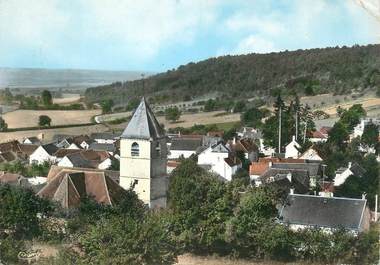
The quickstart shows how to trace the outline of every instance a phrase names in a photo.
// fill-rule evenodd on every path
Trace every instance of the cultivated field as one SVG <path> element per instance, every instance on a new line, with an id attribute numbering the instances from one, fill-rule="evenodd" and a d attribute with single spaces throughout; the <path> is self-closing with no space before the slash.
<path id="1" fill-rule="evenodd" d="M 71 104 L 79 102 L 80 98 L 81 100 L 80 94 L 62 94 L 62 97 L 60 98 L 53 98 L 53 103 L 56 104 L 63 104 L 63 105 L 67 104 Z"/>
<path id="2" fill-rule="evenodd" d="M 91 118 L 96 115 L 100 114 L 101 110 L 72 110 L 68 111 L 56 110 L 18 110 L 6 113 L 2 116 L 8 125 L 8 128 L 21 128 L 38 126 L 38 120 L 40 115 L 45 115 L 49 116 L 52 120 L 51 125 L 81 124 L 91 122 Z"/>
<path id="3" fill-rule="evenodd" d="M 9 132 L 0 132 L 0 142 L 6 142 L 12 140 L 22 140 L 27 137 L 35 136 L 39 136 L 40 134 L 44 134 L 44 142 L 48 142 L 52 140 L 54 135 L 58 134 L 73 135 L 78 135 L 89 134 L 99 132 L 105 132 L 109 130 L 109 128 L 101 124 L 86 126 L 75 127 L 63 128 L 54 129 L 32 130 L 25 131 Z"/>
<path id="4" fill-rule="evenodd" d="M 165 128 L 185 127 L 190 127 L 196 124 L 216 124 L 223 123 L 236 122 L 240 120 L 240 114 L 236 113 L 227 113 L 227 114 L 223 111 L 215 111 L 211 112 L 203 112 L 192 114 L 185 114 L 181 115 L 179 122 L 172 123 L 166 120 L 164 116 L 157 116 L 159 123 L 164 124 Z M 97 120 L 100 122 L 109 121 L 116 119 L 129 117 L 132 114 L 129 112 L 125 112 L 121 113 L 110 114 L 98 116 Z M 117 129 L 121 129 L 125 127 L 128 123 L 123 123 L 116 126 L 111 126 Z"/>

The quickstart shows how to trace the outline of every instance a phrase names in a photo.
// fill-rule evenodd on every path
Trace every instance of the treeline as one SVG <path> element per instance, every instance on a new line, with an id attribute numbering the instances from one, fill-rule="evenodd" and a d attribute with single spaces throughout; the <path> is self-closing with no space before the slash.
<path id="1" fill-rule="evenodd" d="M 116 103 L 125 103 L 143 95 L 148 96 L 150 101 L 157 103 L 181 101 L 187 101 L 199 96 L 216 93 L 226 99 L 245 99 L 249 97 L 277 95 L 279 90 L 284 95 L 311 95 L 325 93 L 345 94 L 355 89 L 362 90 L 368 88 L 380 90 L 380 45 L 357 46 L 349 47 L 343 47 L 290 51 L 266 54 L 253 54 L 212 58 L 196 63 L 190 63 L 172 70 L 140 80 L 124 82 L 117 82 L 110 85 L 95 87 L 87 89 L 85 94 L 87 102 L 99 102 L 106 99 L 111 99 Z"/>
<path id="2" fill-rule="evenodd" d="M 63 210 L 46 200 L 38 198 L 28 191 L 8 186 L 0 186 L 0 200 L 5 207 L 0 207 L 0 228 L 9 232 L 0 234 L 0 258 L 7 263 L 17 262 L 17 252 L 25 249 L 25 240 L 30 240 L 63 244 L 57 257 L 48 259 L 40 259 L 39 264 L 174 264 L 178 255 L 185 253 L 193 253 L 199 255 L 217 255 L 256 260 L 298 261 L 303 263 L 318 262 L 325 264 L 347 263 L 352 264 L 371 264 L 378 260 L 378 232 L 374 229 L 356 236 L 339 228 L 329 235 L 318 229 L 309 229 L 295 232 L 276 221 L 278 203 L 282 203 L 283 194 L 279 194 L 273 190 L 262 188 L 252 188 L 242 176 L 236 177 L 230 182 L 224 182 L 198 166 L 195 161 L 188 159 L 173 171 L 170 180 L 168 196 L 169 204 L 167 209 L 148 210 L 133 191 L 128 191 L 119 202 L 112 207 L 97 204 L 90 198 L 82 199 L 79 209 Z"/>
<path id="3" fill-rule="evenodd" d="M 20 109 L 35 110 L 81 110 L 85 109 L 83 105 L 79 103 L 75 103 L 67 105 L 61 105 L 53 103 L 53 97 L 51 91 L 47 90 L 42 91 L 40 96 L 28 96 L 20 94 L 16 95 L 12 94 L 9 88 L 4 89 L 0 91 L 0 103 L 9 104 L 18 103 Z"/>

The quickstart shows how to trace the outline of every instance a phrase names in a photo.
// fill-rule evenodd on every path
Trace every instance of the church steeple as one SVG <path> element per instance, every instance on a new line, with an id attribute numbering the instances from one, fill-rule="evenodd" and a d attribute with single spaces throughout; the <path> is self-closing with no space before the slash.
<path id="1" fill-rule="evenodd" d="M 133 115 L 131 120 L 122 134 L 120 142 L 120 184 L 125 190 L 133 187 L 140 199 L 151 207 L 166 207 L 166 193 L 168 184 L 167 173 L 167 141 L 165 133 L 159 124 L 146 101 L 143 97 L 141 101 Z"/>
<path id="2" fill-rule="evenodd" d="M 154 140 L 159 139 L 165 137 L 164 131 L 159 124 L 144 97 L 143 97 L 138 107 L 134 113 L 131 119 L 123 133 L 122 132 L 121 138 L 132 139 L 143 139 L 150 140 L 150 139 Z"/>

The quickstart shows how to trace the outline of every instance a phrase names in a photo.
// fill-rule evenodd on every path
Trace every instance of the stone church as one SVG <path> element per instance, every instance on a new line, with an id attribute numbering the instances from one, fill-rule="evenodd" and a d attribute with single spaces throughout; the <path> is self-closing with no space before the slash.
<path id="1" fill-rule="evenodd" d="M 120 184 L 125 190 L 133 187 L 141 200 L 152 208 L 159 207 L 166 207 L 166 195 L 168 183 L 167 170 L 167 138 L 164 131 L 156 119 L 152 111 L 143 97 L 132 118 L 121 136 L 120 143 Z"/>

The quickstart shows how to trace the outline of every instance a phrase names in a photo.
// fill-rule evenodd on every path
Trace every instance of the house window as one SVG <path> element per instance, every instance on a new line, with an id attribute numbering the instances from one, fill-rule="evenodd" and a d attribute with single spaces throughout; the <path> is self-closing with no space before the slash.
<path id="1" fill-rule="evenodd" d="M 131 147 L 131 156 L 139 156 L 139 147 L 138 143 L 134 142 Z"/>

